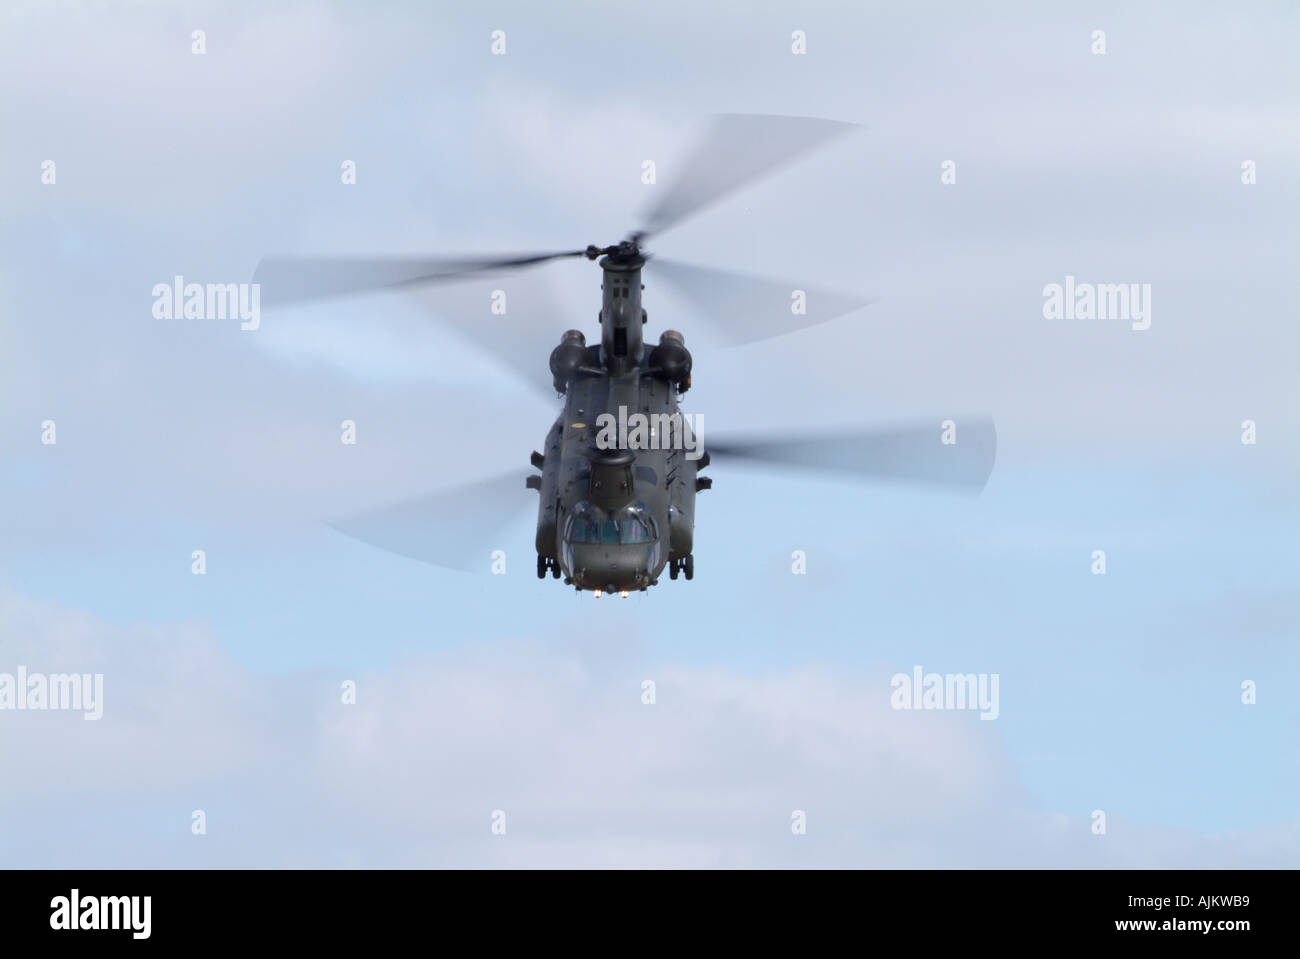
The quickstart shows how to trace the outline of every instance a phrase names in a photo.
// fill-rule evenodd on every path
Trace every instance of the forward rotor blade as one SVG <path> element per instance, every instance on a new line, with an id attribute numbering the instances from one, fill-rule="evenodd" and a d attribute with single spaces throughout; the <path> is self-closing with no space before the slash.
<path id="1" fill-rule="evenodd" d="M 492 552 L 499 549 L 515 556 L 519 556 L 518 543 L 506 541 L 510 525 L 536 506 L 536 494 L 525 488 L 525 469 L 517 469 L 481 481 L 352 516 L 329 524 L 332 528 L 348 536 L 386 551 L 438 566 L 471 572 L 489 572 L 493 561 Z"/>
<path id="2" fill-rule="evenodd" d="M 643 215 L 640 236 L 659 233 L 710 206 L 738 188 L 778 169 L 804 154 L 838 136 L 857 128 L 855 124 L 816 118 L 769 115 L 724 114 L 715 116 L 711 126 L 685 162 L 664 195 Z"/>
<path id="3" fill-rule="evenodd" d="M 823 323 L 874 302 L 872 297 L 814 288 L 792 281 L 784 282 L 708 267 L 700 267 L 656 256 L 650 259 L 646 268 L 648 275 L 665 280 L 695 303 L 708 319 L 727 335 L 732 344 L 739 345 L 778 336 Z M 804 293 L 804 313 L 794 313 L 792 296 L 797 289 Z"/>
<path id="4" fill-rule="evenodd" d="M 455 280 L 493 271 L 521 269 L 556 259 L 584 255 L 586 251 L 567 251 L 477 259 L 290 257 L 268 257 L 259 262 L 252 279 L 262 287 L 260 295 L 264 305 L 295 303 L 391 288 Z"/>
<path id="5" fill-rule="evenodd" d="M 730 460 L 774 464 L 847 474 L 863 479 L 935 484 L 979 492 L 989 480 L 996 457 L 996 428 L 989 417 L 953 418 L 953 428 L 947 432 L 941 423 L 809 436 L 714 439 L 705 443 L 709 455 L 721 463 Z"/>
<path id="6" fill-rule="evenodd" d="M 575 318 L 561 306 L 552 283 L 555 278 L 545 271 L 507 277 L 479 278 L 444 284 L 414 292 L 413 299 L 423 307 L 426 319 L 452 331 L 471 348 L 482 352 L 507 369 L 552 405 L 556 396 L 548 360 L 563 331 L 575 325 Z M 492 308 L 494 302 L 503 307 L 499 312 Z M 450 354 L 447 361 L 454 362 L 454 354 Z"/>

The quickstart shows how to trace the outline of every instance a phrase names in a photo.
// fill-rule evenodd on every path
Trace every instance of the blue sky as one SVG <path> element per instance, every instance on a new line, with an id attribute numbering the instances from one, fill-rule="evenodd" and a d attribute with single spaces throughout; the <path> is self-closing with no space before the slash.
<path id="1" fill-rule="evenodd" d="M 365 14 L 343 5 L 239 5 L 4 11 L 0 213 L 0 669 L 103 669 L 105 720 L 0 713 L 0 745 L 33 772 L 0 788 L 0 861 L 29 865 L 787 864 L 792 865 L 1296 865 L 1300 691 L 1294 267 L 1297 184 L 1295 14 L 1282 4 L 1228 15 L 1202 7 L 1116 6 L 1078 15 L 1014 4 L 980 17 L 950 9 L 767 4 L 728 18 L 674 3 L 626 14 L 593 5 L 492 5 L 450 17 L 404 4 Z M 640 162 L 656 158 L 664 184 L 711 111 L 794 113 L 854 120 L 864 131 L 663 237 L 665 255 L 879 296 L 875 305 L 815 330 L 739 350 L 714 349 L 708 322 L 646 277 L 650 328 L 683 328 L 697 358 L 687 406 L 716 431 L 992 414 L 999 427 L 999 462 L 979 498 L 715 466 L 697 514 L 697 576 L 616 603 L 535 579 L 525 489 L 520 523 L 485 535 L 510 558 L 506 577 L 476 576 L 422 566 L 336 535 L 324 520 L 526 464 L 557 408 L 513 381 L 490 357 L 428 319 L 480 308 L 482 286 L 445 294 L 390 294 L 265 315 L 256 334 L 221 321 L 155 321 L 149 289 L 179 273 L 201 282 L 244 282 L 267 253 L 454 253 L 576 247 L 621 236 L 647 198 Z M 889 711 L 889 676 L 913 668 L 1000 674 L 1000 718 Z M 1152 327 L 1042 318 L 1042 288 L 1065 278 L 1153 285 Z M 512 304 L 558 303 L 554 329 L 595 327 L 598 279 L 586 263 L 508 281 Z M 810 834 L 790 843 L 790 810 L 809 809 Z M 508 837 L 487 832 L 493 808 L 511 815 Z M 190 835 L 193 808 L 209 811 L 210 834 Z M 358 705 L 337 703 L 342 679 L 358 681 Z M 489 55 L 491 30 L 507 30 L 508 56 Z M 808 31 L 809 55 L 790 55 L 791 30 Z M 355 448 L 338 443 L 343 418 L 359 423 Z M 208 575 L 190 574 L 190 551 L 208 550 Z M 644 678 L 661 683 L 654 707 L 639 702 Z M 356 187 L 338 183 L 343 159 L 358 163 Z M 1111 817 L 1105 838 L 1089 831 L 1094 808 Z M 1108 54 L 1089 54 L 1092 30 L 1106 29 Z M 58 184 L 40 184 L 41 161 L 57 160 Z M 57 446 L 39 444 L 44 419 L 57 421 Z M 808 553 L 808 575 L 790 575 L 794 549 Z M 189 52 L 194 28 L 208 31 L 205 56 Z M 1245 418 L 1258 422 L 1258 444 L 1239 442 Z M 1107 550 L 1107 575 L 1090 574 L 1094 549 Z M 1258 683 L 1258 703 L 1240 703 L 1241 681 Z M 1242 160 L 1257 162 L 1258 183 L 1240 183 Z M 943 160 L 957 162 L 957 184 L 939 183 Z"/>

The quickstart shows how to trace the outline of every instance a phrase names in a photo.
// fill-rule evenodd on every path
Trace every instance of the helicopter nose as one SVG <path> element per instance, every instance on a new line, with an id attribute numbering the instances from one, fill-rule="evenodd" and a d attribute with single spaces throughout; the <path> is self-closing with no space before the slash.
<path id="1" fill-rule="evenodd" d="M 646 568 L 646 549 L 642 546 L 583 544 L 572 544 L 572 569 L 567 571 L 578 587 L 586 589 L 596 589 L 609 592 L 639 589 L 648 584 L 648 572 Z"/>

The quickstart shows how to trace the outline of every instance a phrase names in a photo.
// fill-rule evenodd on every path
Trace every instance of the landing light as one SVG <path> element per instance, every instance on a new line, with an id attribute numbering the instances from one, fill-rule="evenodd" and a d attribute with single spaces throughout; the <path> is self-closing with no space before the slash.
<path id="1" fill-rule="evenodd" d="M 594 590 L 594 594 L 595 598 L 599 599 L 602 595 L 602 591 L 598 589 Z"/>
<path id="2" fill-rule="evenodd" d="M 630 591 L 624 590 L 620 592 L 620 597 L 624 599 L 628 598 Z"/>

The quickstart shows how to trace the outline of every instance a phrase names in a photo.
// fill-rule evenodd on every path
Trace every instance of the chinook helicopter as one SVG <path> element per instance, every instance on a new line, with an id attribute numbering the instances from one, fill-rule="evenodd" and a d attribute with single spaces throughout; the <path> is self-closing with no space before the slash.
<path id="1" fill-rule="evenodd" d="M 500 514 L 528 488 L 537 492 L 536 569 L 538 578 L 560 578 L 581 592 L 630 594 L 658 584 L 665 569 L 671 579 L 694 579 L 695 497 L 712 486 L 712 478 L 701 474 L 715 459 L 834 471 L 858 478 L 927 482 L 979 491 L 992 472 L 997 436 L 988 417 L 971 417 L 958 421 L 817 435 L 712 438 L 703 450 L 678 402 L 691 386 L 693 359 L 681 332 L 665 328 L 652 346 L 644 334 L 650 318 L 642 307 L 643 271 L 689 297 L 738 344 L 785 335 L 841 316 L 868 304 L 870 299 L 651 256 L 643 244 L 736 190 L 857 127 L 840 121 L 767 115 L 718 115 L 669 188 L 660 194 L 638 229 L 616 244 L 555 252 L 482 259 L 326 259 L 275 257 L 262 260 L 255 274 L 265 307 L 390 288 L 410 288 L 523 269 L 570 257 L 597 261 L 602 273 L 599 342 L 589 343 L 578 328 L 562 332 L 548 359 L 549 385 L 564 401 L 527 478 L 513 473 L 331 524 L 352 537 L 403 555 L 452 568 L 484 568 L 479 515 Z M 522 361 L 541 371 L 541 354 L 528 352 Z M 802 291 L 804 310 L 791 309 L 791 291 Z M 473 330 L 476 322 L 462 319 L 461 329 Z"/>

